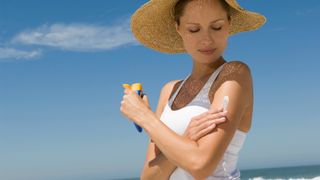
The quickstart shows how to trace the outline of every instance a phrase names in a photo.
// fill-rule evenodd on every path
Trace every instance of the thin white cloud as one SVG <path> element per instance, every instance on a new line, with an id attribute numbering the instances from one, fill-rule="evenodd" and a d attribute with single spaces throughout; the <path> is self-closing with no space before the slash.
<path id="1" fill-rule="evenodd" d="M 131 32 L 130 27 L 129 21 L 125 21 L 125 23 L 113 25 L 114 26 L 105 26 L 82 24 L 66 24 L 60 23 L 49 25 L 43 25 L 35 29 L 31 30 L 24 31 L 15 36 L 12 40 L 13 43 L 17 43 L 27 45 L 37 45 L 46 46 L 68 50 L 75 51 L 101 51 L 108 50 L 131 44 L 138 44 Z"/>
<path id="2" fill-rule="evenodd" d="M 0 46 L 0 60 L 3 61 L 10 61 L 20 59 L 32 59 L 40 57 L 42 53 L 40 50 L 36 50 L 28 51 L 20 50 L 12 48 L 1 48 Z"/>

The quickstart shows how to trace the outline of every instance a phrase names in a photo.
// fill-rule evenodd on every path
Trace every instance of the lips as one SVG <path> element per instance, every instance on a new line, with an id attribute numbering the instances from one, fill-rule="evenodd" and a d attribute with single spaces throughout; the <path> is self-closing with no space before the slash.
<path id="1" fill-rule="evenodd" d="M 198 51 L 204 54 L 211 54 L 215 52 L 216 48 L 206 48 L 204 49 L 199 49 Z"/>

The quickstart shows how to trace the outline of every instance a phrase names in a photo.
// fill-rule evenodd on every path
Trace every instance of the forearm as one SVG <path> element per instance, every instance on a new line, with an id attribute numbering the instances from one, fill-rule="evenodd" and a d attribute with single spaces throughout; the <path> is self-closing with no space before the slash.
<path id="1" fill-rule="evenodd" d="M 179 135 L 174 132 L 165 125 L 152 113 L 145 113 L 140 122 L 143 127 L 157 146 L 161 151 L 167 159 L 175 165 L 187 170 L 192 170 L 196 166 L 197 160 L 199 156 L 198 150 L 198 146 L 197 142 L 191 140 L 184 136 Z"/>
<path id="2" fill-rule="evenodd" d="M 173 164 L 161 153 L 157 155 L 156 158 L 148 162 L 144 168 L 141 174 L 141 179 L 143 180 L 154 179 L 158 179 L 160 180 L 165 179 L 167 180 L 175 169 L 176 169 L 177 166 Z"/>

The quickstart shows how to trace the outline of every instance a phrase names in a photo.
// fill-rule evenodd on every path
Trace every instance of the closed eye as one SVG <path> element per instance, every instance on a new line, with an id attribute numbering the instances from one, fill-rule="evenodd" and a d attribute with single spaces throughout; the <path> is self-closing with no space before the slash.
<path id="1" fill-rule="evenodd" d="M 195 30 L 189 30 L 191 33 L 195 33 L 199 31 L 199 29 Z"/>
<path id="2" fill-rule="evenodd" d="M 212 27 L 212 29 L 217 31 L 222 29 L 222 27 L 216 28 Z"/>
<path id="3" fill-rule="evenodd" d="M 189 32 L 194 33 L 195 33 L 199 31 L 199 29 L 195 30 L 191 30 L 190 28 Z M 222 27 L 216 28 L 212 27 L 213 30 L 218 31 L 222 29 Z"/>

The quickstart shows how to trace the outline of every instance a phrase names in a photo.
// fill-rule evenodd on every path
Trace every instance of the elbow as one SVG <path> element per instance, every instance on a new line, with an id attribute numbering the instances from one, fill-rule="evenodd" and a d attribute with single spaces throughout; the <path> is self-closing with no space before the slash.
<path id="1" fill-rule="evenodd" d="M 151 179 L 144 176 L 140 176 L 140 180 L 148 180 Z"/>
<path id="2" fill-rule="evenodd" d="M 150 175 L 148 175 L 148 174 L 145 170 L 145 168 L 143 168 L 140 174 L 140 180 L 146 180 L 150 179 Z"/>
<path id="3" fill-rule="evenodd" d="M 140 175 L 140 180 L 147 180 L 148 179 L 142 172 Z"/>
<path id="4" fill-rule="evenodd" d="M 140 175 L 140 180 L 146 180 L 147 179 L 142 171 Z"/>
<path id="5" fill-rule="evenodd" d="M 143 168 L 143 169 L 140 174 L 140 180 L 147 180 L 160 179 L 158 178 L 162 176 L 161 175 L 159 171 L 160 170 L 156 168 L 156 169 Z"/>
<path id="6" fill-rule="evenodd" d="M 211 164 L 209 164 L 203 161 L 199 160 L 193 162 L 191 168 L 190 166 L 189 172 L 193 177 L 194 179 L 199 180 L 203 180 L 207 178 L 207 177 L 211 175 L 214 169 L 214 168 L 211 167 Z"/>
<path id="7" fill-rule="evenodd" d="M 149 177 L 151 176 L 144 173 L 141 173 L 140 176 L 140 180 L 149 180 L 153 178 Z"/>
<path id="8" fill-rule="evenodd" d="M 142 171 L 140 174 L 140 180 L 151 180 L 155 178 L 157 174 L 152 173 L 147 171 Z"/>

